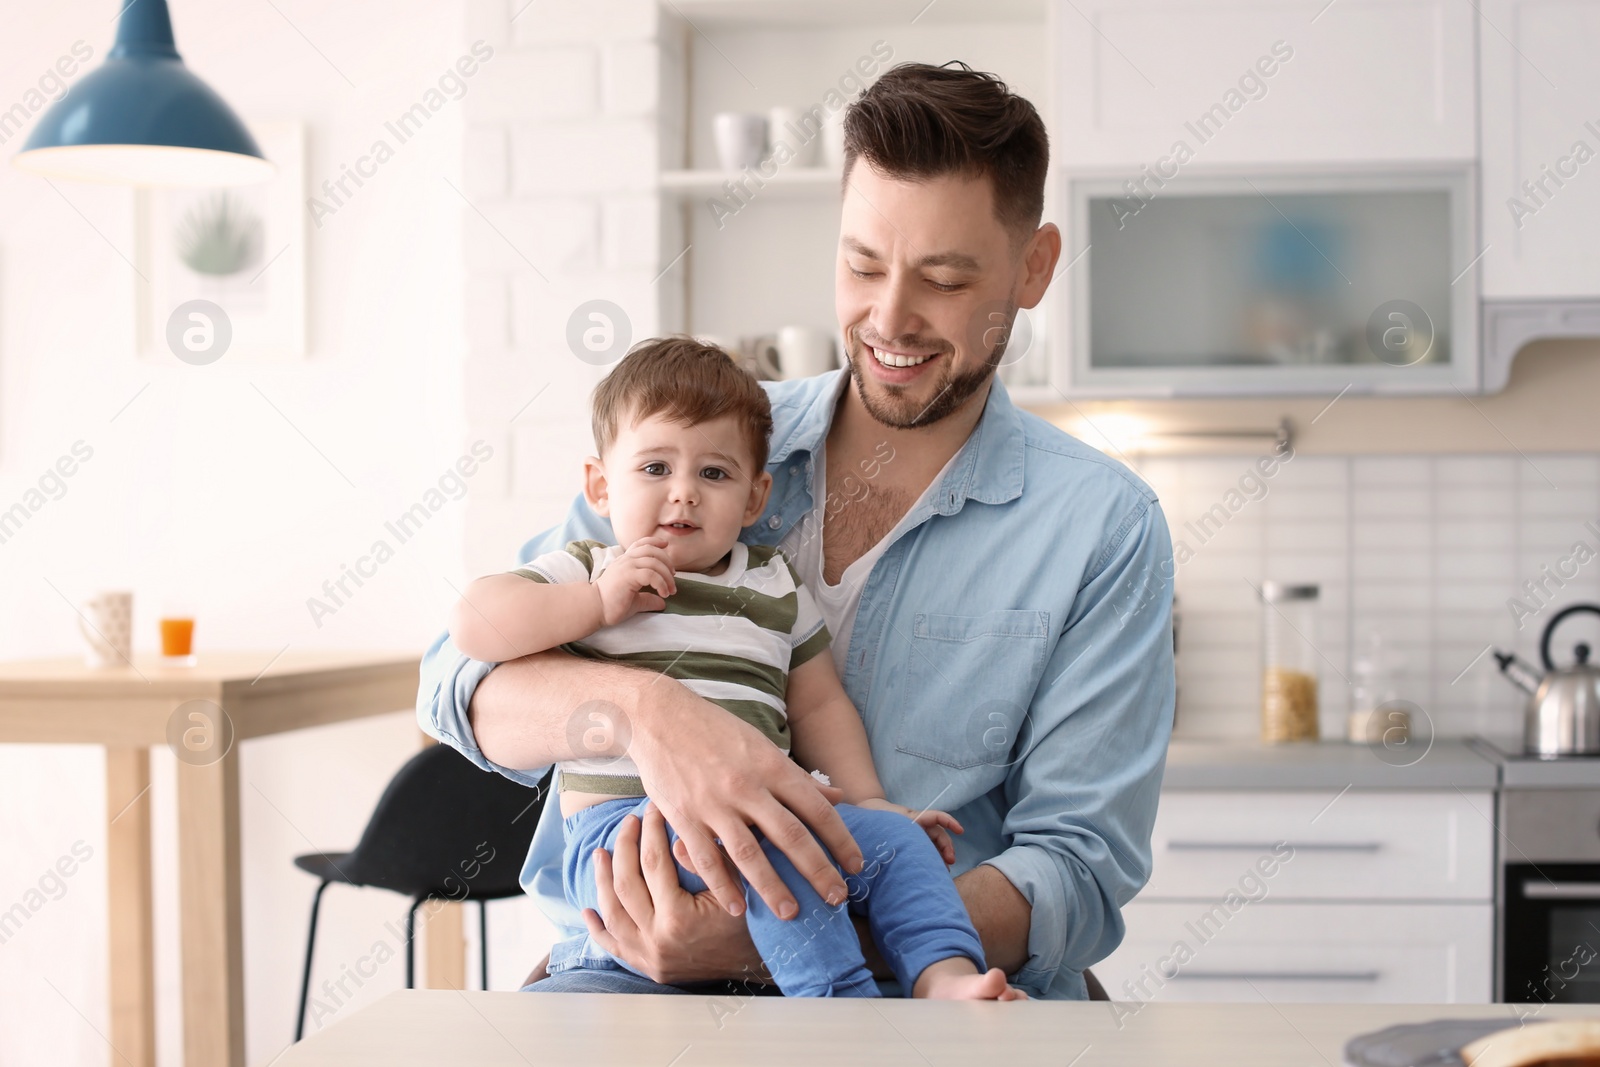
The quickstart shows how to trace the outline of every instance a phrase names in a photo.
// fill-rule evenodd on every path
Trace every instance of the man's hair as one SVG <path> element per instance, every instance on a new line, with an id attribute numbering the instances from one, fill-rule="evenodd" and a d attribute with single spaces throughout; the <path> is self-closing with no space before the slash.
<path id="1" fill-rule="evenodd" d="M 951 175 L 990 178 L 997 219 L 1018 237 L 1030 236 L 1041 221 L 1049 150 L 1045 125 L 1031 102 L 1009 90 L 998 77 L 956 61 L 940 66 L 906 62 L 889 69 L 849 107 L 844 122 L 846 182 L 858 157 L 890 178 L 922 180 Z"/>
<path id="2" fill-rule="evenodd" d="M 752 477 L 764 471 L 773 423 L 770 403 L 764 389 L 720 348 L 685 336 L 672 336 L 639 342 L 597 387 L 593 397 L 592 428 L 597 449 L 602 456 L 613 443 L 624 418 L 635 422 L 657 415 L 691 426 L 732 414 L 745 429 L 753 463 Z"/>

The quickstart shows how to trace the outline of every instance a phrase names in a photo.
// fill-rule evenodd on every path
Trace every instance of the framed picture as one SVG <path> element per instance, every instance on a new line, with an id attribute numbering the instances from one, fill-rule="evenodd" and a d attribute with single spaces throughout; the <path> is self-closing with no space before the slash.
<path id="1" fill-rule="evenodd" d="M 228 329 L 225 351 L 215 358 L 230 362 L 272 362 L 303 359 L 306 354 L 306 247 L 304 217 L 304 126 L 296 121 L 250 123 L 251 132 L 277 172 L 268 183 L 223 188 L 136 190 L 135 219 L 137 350 L 141 358 L 170 362 L 176 354 L 169 338 L 175 317 L 188 318 L 183 307 L 194 300 L 210 301 L 226 315 L 226 327 L 208 321 L 207 327 Z"/>

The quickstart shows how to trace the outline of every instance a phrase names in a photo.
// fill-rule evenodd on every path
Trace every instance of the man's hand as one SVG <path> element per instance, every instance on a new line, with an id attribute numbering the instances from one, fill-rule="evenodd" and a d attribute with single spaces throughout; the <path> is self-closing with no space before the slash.
<path id="1" fill-rule="evenodd" d="M 666 538 L 652 535 L 635 541 L 622 556 L 611 563 L 594 583 L 600 598 L 604 626 L 615 625 L 642 611 L 660 611 L 664 606 L 665 598 L 676 593 L 675 574 L 666 551 Z"/>
<path id="2" fill-rule="evenodd" d="M 630 815 L 620 828 L 614 855 L 598 849 L 595 874 L 601 913 L 586 908 L 583 916 L 591 937 L 600 947 L 660 983 L 675 984 L 745 976 L 764 985 L 768 977 L 743 919 L 730 916 L 707 892 L 692 895 L 681 888 L 667 843 L 666 824 L 661 812 L 652 805 L 647 808 L 643 823 Z"/>
<path id="3" fill-rule="evenodd" d="M 850 874 L 861 871 L 862 854 L 820 784 L 755 728 L 713 704 L 683 690 L 688 699 L 653 701 L 668 694 L 645 686 L 629 710 L 633 739 L 629 749 L 646 791 L 679 835 L 691 862 L 685 864 L 701 876 L 715 900 L 736 917 L 744 912 L 744 888 L 736 874 L 740 874 L 776 914 L 788 920 L 798 914 L 798 903 L 766 859 L 755 830 L 779 847 L 820 896 L 836 905 L 847 899 L 847 889 L 829 854 Z M 638 709 L 648 701 L 648 712 Z"/>
<path id="4" fill-rule="evenodd" d="M 859 802 L 858 807 L 897 812 L 910 818 L 924 829 L 938 850 L 947 867 L 955 863 L 955 853 L 950 833 L 962 834 L 964 830 L 958 820 L 948 813 L 933 809 L 914 810 L 881 798 L 875 798 Z"/>

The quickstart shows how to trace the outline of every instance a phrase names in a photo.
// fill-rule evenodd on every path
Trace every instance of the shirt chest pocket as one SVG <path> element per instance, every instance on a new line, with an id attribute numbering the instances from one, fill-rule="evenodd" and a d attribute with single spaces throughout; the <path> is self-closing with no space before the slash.
<path id="1" fill-rule="evenodd" d="M 896 749 L 956 769 L 1006 765 L 1026 724 L 1027 712 L 1046 660 L 1050 613 L 1036 610 L 1006 609 L 973 616 L 924 613 L 916 614 L 902 683 Z"/>

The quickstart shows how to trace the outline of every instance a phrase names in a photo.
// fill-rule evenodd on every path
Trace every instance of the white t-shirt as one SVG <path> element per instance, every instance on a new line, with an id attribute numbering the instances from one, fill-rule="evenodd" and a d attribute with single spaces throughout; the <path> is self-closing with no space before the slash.
<path id="1" fill-rule="evenodd" d="M 827 501 L 825 444 L 819 444 L 813 458 L 815 472 L 813 509 L 782 538 L 779 546 L 794 566 L 805 586 L 809 588 L 832 637 L 831 652 L 838 675 L 843 679 L 861 593 L 875 564 L 902 533 L 912 515 L 940 482 L 956 456 L 951 457 L 901 519 L 885 536 L 845 569 L 836 585 L 827 584 L 823 576 L 823 523 Z M 841 495 L 835 506 L 835 512 L 853 506 L 851 498 Z"/>

